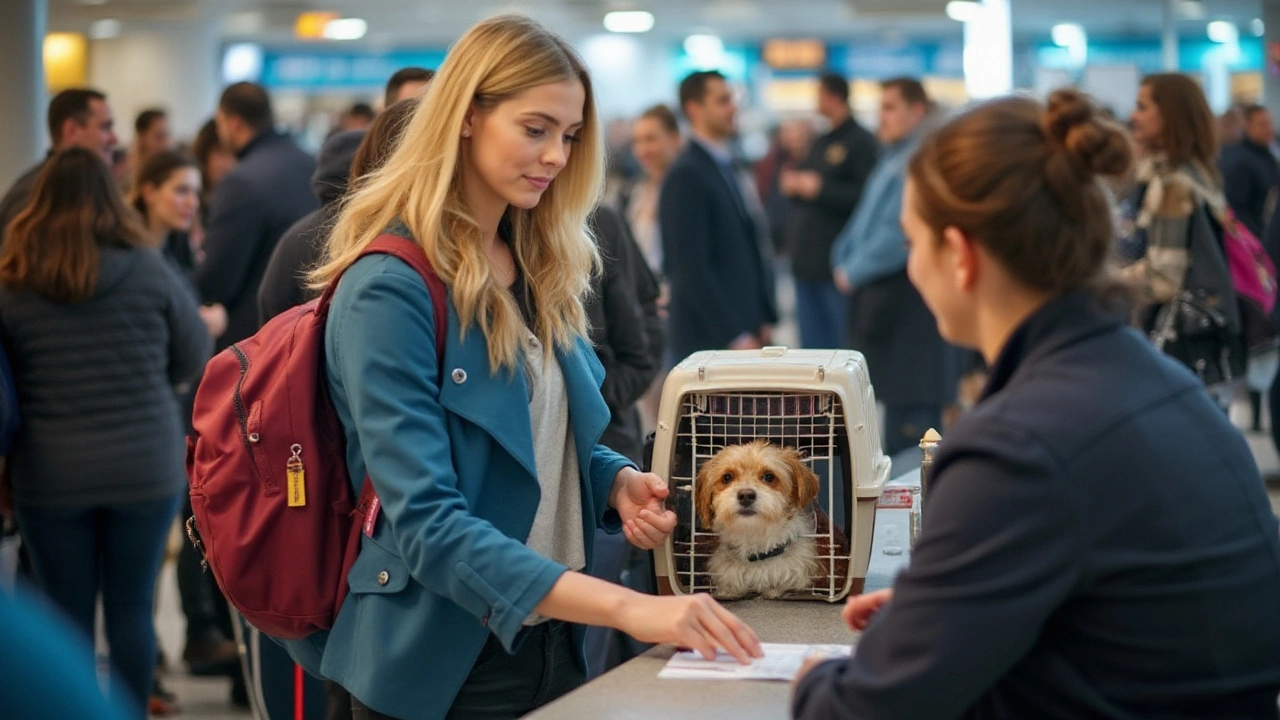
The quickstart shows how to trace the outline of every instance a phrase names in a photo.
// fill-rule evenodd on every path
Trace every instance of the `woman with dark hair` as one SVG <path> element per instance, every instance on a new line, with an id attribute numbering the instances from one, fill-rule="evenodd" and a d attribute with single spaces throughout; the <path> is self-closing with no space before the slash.
<path id="1" fill-rule="evenodd" d="M 195 293 L 194 276 L 196 261 L 191 236 L 201 204 L 202 179 L 199 165 L 194 158 L 178 151 L 165 150 L 152 154 L 140 167 L 135 180 L 136 186 L 130 203 L 141 214 L 149 239 L 188 281 Z M 220 305 L 209 305 L 200 307 L 200 314 L 214 340 L 226 331 L 227 320 L 225 308 Z"/>
<path id="2" fill-rule="evenodd" d="M 1107 309 L 1114 285 L 1106 268 L 1115 238 L 1108 197 L 1098 177 L 1119 174 L 1130 165 L 1131 151 L 1121 128 L 1101 119 L 1091 102 L 1076 90 L 1059 90 L 1044 105 L 1013 97 L 979 106 L 951 121 L 923 143 L 910 165 L 900 218 L 909 244 L 908 272 L 948 342 L 980 351 L 992 370 L 977 407 L 958 421 L 939 446 L 925 500 L 924 523 L 908 566 L 890 589 L 851 598 L 843 615 L 853 631 L 864 631 L 853 657 L 812 666 L 797 683 L 794 716 L 807 719 L 1276 718 L 1280 677 L 1280 533 L 1249 448 L 1197 379 Z"/>
<path id="3" fill-rule="evenodd" d="M 153 593 L 166 538 L 185 488 L 181 422 L 174 389 L 195 379 L 209 354 L 211 341 L 200 320 L 193 296 L 177 273 L 155 252 L 135 212 L 124 204 L 101 157 L 81 149 L 69 149 L 51 157 L 38 179 L 31 204 L 10 223 L 0 255 L 0 329 L 11 357 L 24 426 L 9 456 L 15 510 L 41 587 L 88 637 L 93 637 L 96 598 L 101 595 L 112 665 L 120 675 L 135 717 L 144 718 L 157 647 L 152 622 Z"/>
<path id="4" fill-rule="evenodd" d="M 198 294 L 194 278 L 196 259 L 191 236 L 201 204 L 202 179 L 198 163 L 191 155 L 171 150 L 162 150 L 149 156 L 138 169 L 131 202 L 142 218 L 151 245 L 157 248 L 186 281 L 193 296 Z M 219 627 L 222 618 L 217 616 L 216 586 L 200 566 L 196 549 L 183 542 L 178 561 L 179 591 L 187 621 L 187 634 L 183 657 L 191 669 L 202 674 L 210 667 L 235 667 L 239 650 Z M 200 305 L 199 312 L 211 337 L 215 340 L 225 332 L 228 320 L 223 305 Z M 151 714 L 157 716 L 179 712 L 174 696 L 165 690 L 157 676 L 149 704 Z M 185 430 L 189 428 L 194 391 L 194 387 L 178 396 Z M 184 523 L 190 512 L 179 517 Z"/>
<path id="5" fill-rule="evenodd" d="M 1189 77 L 1178 74 L 1155 74 L 1144 79 L 1131 120 L 1133 136 L 1144 153 L 1135 173 L 1138 185 L 1130 205 L 1137 216 L 1124 225 L 1132 231 L 1124 246 L 1145 248 L 1141 257 L 1124 271 L 1141 289 L 1148 307 L 1141 315 L 1141 323 L 1162 350 L 1190 367 L 1224 404 L 1229 402 L 1232 381 L 1244 375 L 1246 354 L 1240 344 L 1241 320 L 1222 245 L 1221 227 L 1213 218 L 1222 216 L 1226 203 L 1217 169 L 1216 121 L 1199 86 Z M 1214 319 L 1196 332 L 1199 317 Z"/>

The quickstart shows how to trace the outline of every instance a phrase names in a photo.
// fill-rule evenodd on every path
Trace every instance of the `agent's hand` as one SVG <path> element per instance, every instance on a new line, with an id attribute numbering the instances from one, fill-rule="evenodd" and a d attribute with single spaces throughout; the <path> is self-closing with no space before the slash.
<path id="1" fill-rule="evenodd" d="M 674 644 L 697 651 L 707 660 L 714 660 L 718 650 L 722 649 L 742 664 L 749 664 L 751 659 L 763 657 L 758 637 L 750 627 L 707 594 L 679 596 L 655 596 L 636 594 L 622 608 L 618 628 L 641 642 Z"/>
<path id="2" fill-rule="evenodd" d="M 792 688 L 793 694 L 803 680 L 813 669 L 829 660 L 836 659 L 823 654 L 816 654 L 805 659 L 797 674 L 792 681 Z"/>
<path id="3" fill-rule="evenodd" d="M 884 589 L 875 592 L 853 596 L 849 598 L 841 615 L 852 631 L 859 632 L 865 629 L 876 612 L 892 598 L 893 593 L 892 589 Z"/>
<path id="4" fill-rule="evenodd" d="M 608 505 L 615 508 L 621 517 L 624 535 L 631 544 L 641 549 L 651 550 L 661 545 L 674 529 L 677 522 L 675 512 L 663 508 L 663 501 L 669 494 L 668 485 L 654 473 L 642 473 L 631 467 L 624 467 L 615 477 Z"/>

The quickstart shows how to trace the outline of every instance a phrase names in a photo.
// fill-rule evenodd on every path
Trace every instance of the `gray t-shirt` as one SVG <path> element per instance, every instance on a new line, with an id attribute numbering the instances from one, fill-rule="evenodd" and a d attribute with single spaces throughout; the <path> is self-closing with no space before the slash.
<path id="1" fill-rule="evenodd" d="M 554 355 L 545 356 L 541 342 L 527 330 L 524 348 L 525 373 L 531 392 L 529 408 L 538 479 L 541 489 L 541 498 L 526 544 L 540 554 L 573 570 L 582 570 L 586 563 L 582 526 L 583 518 L 579 467 L 572 431 L 569 424 L 568 399 L 562 371 Z M 535 624 L 546 619 L 532 614 L 526 621 L 526 625 Z"/>

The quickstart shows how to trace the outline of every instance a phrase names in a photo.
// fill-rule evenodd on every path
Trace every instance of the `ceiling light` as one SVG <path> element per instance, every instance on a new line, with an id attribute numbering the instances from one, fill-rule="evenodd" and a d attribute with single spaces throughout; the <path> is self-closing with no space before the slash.
<path id="1" fill-rule="evenodd" d="M 1183 18 L 1196 20 L 1205 18 L 1206 13 L 1203 4 L 1198 0 L 1180 0 L 1177 6 L 1178 14 Z"/>
<path id="2" fill-rule="evenodd" d="M 104 40 L 117 38 L 121 33 L 122 27 L 119 20 L 107 18 L 94 21 L 90 26 L 89 33 L 90 38 L 96 40 Z"/>
<path id="3" fill-rule="evenodd" d="M 644 11 L 614 11 L 606 14 L 603 22 L 604 26 L 608 31 L 616 33 L 642 33 L 649 32 L 654 26 L 654 14 Z"/>
<path id="4" fill-rule="evenodd" d="M 724 43 L 719 37 L 709 34 L 695 34 L 687 37 L 683 44 L 684 50 L 696 66 L 701 69 L 714 68 L 721 64 L 724 56 Z"/>
<path id="5" fill-rule="evenodd" d="M 1063 47 L 1069 47 L 1086 42 L 1086 36 L 1083 27 L 1075 23 L 1063 23 L 1053 26 L 1051 33 L 1052 40 L 1054 44 Z"/>
<path id="6" fill-rule="evenodd" d="M 1225 44 L 1232 44 L 1238 42 L 1238 29 L 1234 24 L 1228 21 L 1219 20 L 1208 23 L 1207 32 L 1209 38 L 1216 43 Z"/>
<path id="7" fill-rule="evenodd" d="M 980 3 L 974 0 L 952 0 L 946 4 L 946 15 L 953 20 L 960 22 L 968 22 L 976 19 L 981 15 L 982 7 Z"/>
<path id="8" fill-rule="evenodd" d="M 229 46 L 224 53 L 222 67 L 222 79 L 224 84 L 229 84 L 241 81 L 258 82 L 261 77 L 263 62 L 263 52 L 261 47 L 253 43 L 237 43 Z"/>
<path id="9" fill-rule="evenodd" d="M 1260 37 L 1265 34 L 1265 25 L 1262 19 L 1255 18 L 1251 21 L 1250 26 L 1252 34 Z"/>
<path id="10" fill-rule="evenodd" d="M 1051 33 L 1052 40 L 1055 45 L 1065 48 L 1073 65 L 1083 66 L 1087 59 L 1087 36 L 1083 27 L 1075 23 L 1062 23 L 1053 26 Z"/>
<path id="11" fill-rule="evenodd" d="M 329 40 L 356 40 L 364 37 L 367 31 L 367 22 L 360 18 L 342 18 L 327 22 L 324 26 L 322 36 Z"/>

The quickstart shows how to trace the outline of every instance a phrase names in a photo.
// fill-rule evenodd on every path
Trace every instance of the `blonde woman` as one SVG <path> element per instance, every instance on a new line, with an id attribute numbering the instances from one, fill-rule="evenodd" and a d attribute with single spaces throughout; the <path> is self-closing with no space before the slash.
<path id="1" fill-rule="evenodd" d="M 581 683 L 583 624 L 611 626 L 647 642 L 680 643 L 710 654 L 722 648 L 744 662 L 761 652 L 750 628 L 706 596 L 650 597 L 586 576 L 594 528 L 621 530 L 640 548 L 656 547 L 675 526 L 675 515 L 661 506 L 668 490 L 657 476 L 640 473 L 627 459 L 596 443 L 610 416 L 598 389 L 603 372 L 590 346 L 582 300 L 599 259 L 584 222 L 599 197 L 603 172 L 602 141 L 588 74 L 572 48 L 532 20 L 507 16 L 481 22 L 456 43 L 408 125 L 397 150 L 351 199 L 334 227 L 325 262 L 312 277 L 320 285 L 342 274 L 327 325 L 326 358 L 329 389 L 345 430 L 351 478 L 372 477 L 383 507 L 349 576 L 350 591 L 316 669 L 352 692 L 355 718 L 516 718 Z M 449 317 L 435 318 L 426 285 L 410 267 L 386 255 L 354 260 L 367 243 L 389 228 L 419 244 L 449 290 Z M 443 368 L 437 362 L 433 327 L 448 323 Z"/>

